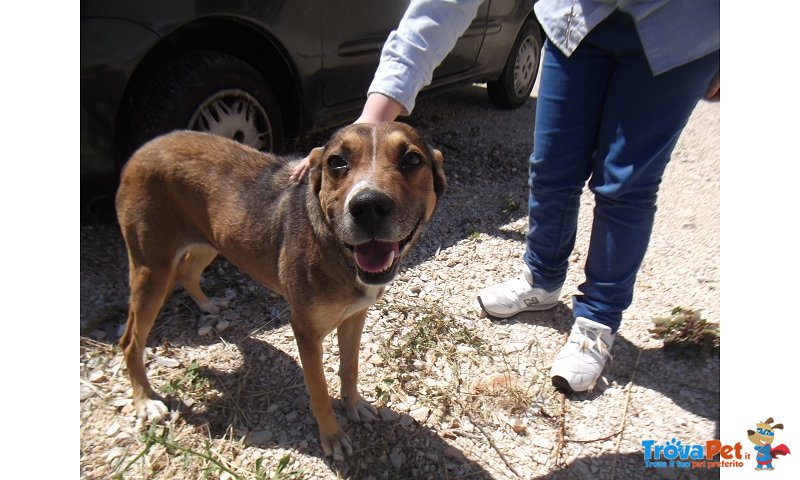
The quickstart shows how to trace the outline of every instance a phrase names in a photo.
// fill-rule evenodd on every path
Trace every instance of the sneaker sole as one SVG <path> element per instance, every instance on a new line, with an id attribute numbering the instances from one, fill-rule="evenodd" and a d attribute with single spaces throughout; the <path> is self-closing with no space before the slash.
<path id="1" fill-rule="evenodd" d="M 558 301 L 550 304 L 541 304 L 523 309 L 513 313 L 507 314 L 502 314 L 493 312 L 485 307 L 480 296 L 478 296 L 477 299 L 480 306 L 486 313 L 494 317 L 501 318 L 503 319 L 512 317 L 518 314 L 523 312 L 538 311 L 543 311 L 548 310 L 554 308 L 558 305 Z"/>
<path id="2" fill-rule="evenodd" d="M 576 392 L 572 389 L 568 381 L 564 378 L 560 376 L 555 376 L 551 378 L 552 384 L 556 389 L 563 393 L 568 395 Z"/>

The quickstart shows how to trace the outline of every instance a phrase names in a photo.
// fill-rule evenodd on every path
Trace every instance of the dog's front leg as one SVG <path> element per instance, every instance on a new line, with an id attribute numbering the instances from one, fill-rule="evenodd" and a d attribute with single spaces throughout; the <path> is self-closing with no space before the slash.
<path id="1" fill-rule="evenodd" d="M 357 388 L 359 355 L 361 338 L 367 311 L 366 309 L 355 314 L 343 322 L 337 329 L 340 352 L 340 366 L 339 375 L 341 379 L 341 396 L 349 421 L 375 421 L 378 414 L 377 409 L 361 397 Z"/>
<path id="2" fill-rule="evenodd" d="M 316 419 L 320 433 L 320 440 L 325 456 L 332 456 L 337 461 L 343 461 L 346 455 L 352 455 L 352 446 L 349 438 L 338 423 L 334 414 L 323 370 L 322 355 L 322 336 L 302 332 L 295 328 L 295 333 L 307 388 L 310 397 L 311 409 Z"/>

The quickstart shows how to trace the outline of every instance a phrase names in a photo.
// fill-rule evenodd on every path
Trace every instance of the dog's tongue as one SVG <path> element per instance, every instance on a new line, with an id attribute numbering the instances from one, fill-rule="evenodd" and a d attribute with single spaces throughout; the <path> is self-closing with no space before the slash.
<path id="1" fill-rule="evenodd" d="M 354 247 L 354 254 L 356 262 L 363 271 L 370 273 L 379 273 L 388 270 L 391 266 L 396 256 L 399 252 L 399 242 L 386 242 L 372 241 Z"/>

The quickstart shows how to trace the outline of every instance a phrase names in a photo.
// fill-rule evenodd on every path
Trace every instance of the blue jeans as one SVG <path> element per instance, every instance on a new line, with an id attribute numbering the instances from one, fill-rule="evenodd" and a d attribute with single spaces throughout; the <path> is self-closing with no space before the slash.
<path id="1" fill-rule="evenodd" d="M 622 313 L 631 303 L 636 274 L 644 257 L 652 230 L 658 189 L 672 151 L 693 109 L 705 93 L 712 78 L 719 69 L 719 51 L 656 76 L 651 73 L 634 25 L 629 16 L 616 12 L 596 27 L 568 59 L 548 41 L 546 45 L 536 115 L 533 152 L 530 158 L 529 230 L 524 258 L 533 275 L 534 285 L 552 291 L 560 288 L 566 277 L 569 257 L 575 242 L 580 195 L 586 180 L 596 199 L 590 242 L 585 268 L 585 283 L 579 286 L 580 295 L 573 296 L 573 314 L 610 326 L 615 333 L 621 323 Z"/>

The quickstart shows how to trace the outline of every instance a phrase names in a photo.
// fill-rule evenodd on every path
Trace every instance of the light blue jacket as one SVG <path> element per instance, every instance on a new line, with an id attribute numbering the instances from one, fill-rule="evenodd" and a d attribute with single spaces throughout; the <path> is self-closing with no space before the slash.
<path id="1" fill-rule="evenodd" d="M 549 39 L 568 57 L 590 31 L 617 8 L 628 13 L 634 19 L 644 50 L 652 71 L 656 75 L 699 58 L 720 48 L 720 0 L 539 0 L 534 7 L 535 13 Z M 397 29 L 391 32 L 382 49 L 381 60 L 367 93 L 380 93 L 398 101 L 409 115 L 413 109 L 418 92 L 431 82 L 433 71 L 453 48 L 457 40 L 475 17 L 482 0 L 412 0 Z"/>

